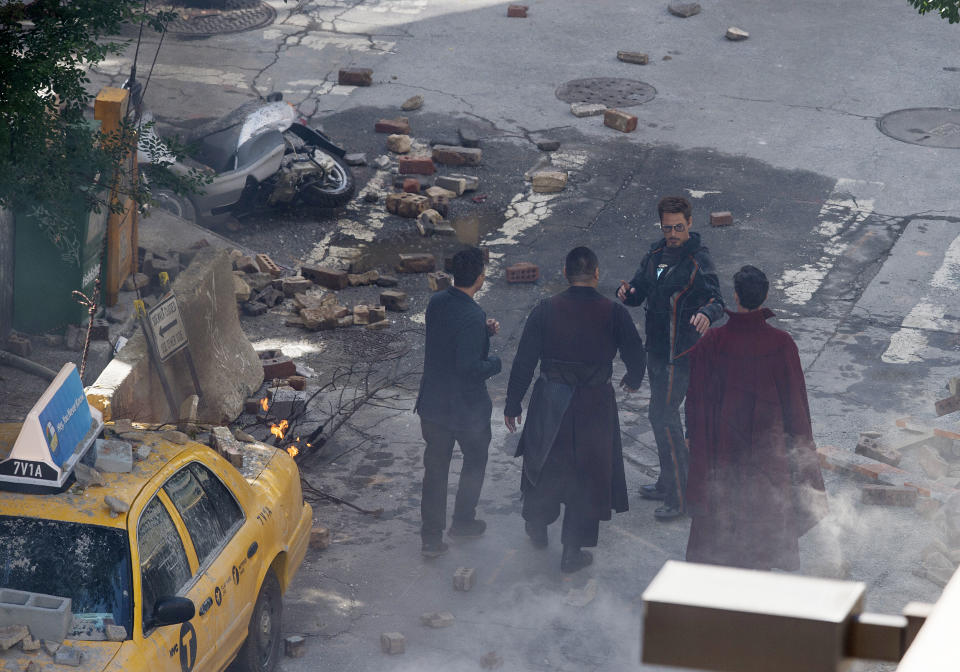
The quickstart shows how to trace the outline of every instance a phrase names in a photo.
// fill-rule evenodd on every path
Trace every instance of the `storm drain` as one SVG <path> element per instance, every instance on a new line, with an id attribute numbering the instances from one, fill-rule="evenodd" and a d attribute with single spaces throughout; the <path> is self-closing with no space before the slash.
<path id="1" fill-rule="evenodd" d="M 167 32 L 173 35 L 188 37 L 203 37 L 254 30 L 271 24 L 276 19 L 276 10 L 260 0 L 225 0 L 223 9 L 210 9 L 202 10 L 180 7 L 162 7 L 166 10 L 176 11 L 180 18 L 167 25 Z"/>
<path id="2" fill-rule="evenodd" d="M 881 132 L 892 138 L 903 142 L 930 147 L 947 148 L 960 148 L 960 110 L 949 108 L 912 108 L 891 112 L 878 119 L 878 127 Z"/>
<path id="3" fill-rule="evenodd" d="M 653 86 L 637 80 L 621 78 L 586 78 L 572 80 L 560 86 L 555 92 L 556 98 L 569 103 L 579 103 L 602 104 L 606 106 L 619 108 L 640 105 L 653 99 L 657 92 Z"/>
<path id="4" fill-rule="evenodd" d="M 323 357 L 351 363 L 384 362 L 398 358 L 407 353 L 409 349 L 409 344 L 404 336 L 388 329 L 383 331 L 372 331 L 364 329 L 350 329 L 325 332 L 324 342 L 326 347 Z"/>

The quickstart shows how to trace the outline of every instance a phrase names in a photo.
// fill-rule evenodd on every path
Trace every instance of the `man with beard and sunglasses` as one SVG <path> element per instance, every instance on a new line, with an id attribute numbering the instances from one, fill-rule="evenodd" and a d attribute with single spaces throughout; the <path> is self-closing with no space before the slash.
<path id="1" fill-rule="evenodd" d="M 685 493 L 689 453 L 684 434 L 679 408 L 685 397 L 689 380 L 689 353 L 698 340 L 724 313 L 724 305 L 715 268 L 707 248 L 701 245 L 700 235 L 692 230 L 692 211 L 690 203 L 683 197 L 670 196 L 659 200 L 658 211 L 663 238 L 652 245 L 631 282 L 622 281 L 617 293 L 618 298 L 629 307 L 645 304 L 647 368 L 651 391 L 649 417 L 657 445 L 660 464 L 660 476 L 655 484 L 642 486 L 641 495 L 647 499 L 662 500 L 663 504 L 655 510 L 655 519 L 663 521 L 679 518 L 685 511 Z"/>

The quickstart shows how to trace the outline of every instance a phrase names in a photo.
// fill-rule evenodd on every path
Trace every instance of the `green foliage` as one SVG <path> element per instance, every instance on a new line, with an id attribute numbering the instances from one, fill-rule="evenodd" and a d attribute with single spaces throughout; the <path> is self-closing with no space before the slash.
<path id="1" fill-rule="evenodd" d="M 960 22 L 960 0 L 908 0 L 912 6 L 916 8 L 920 14 L 925 14 L 929 12 L 935 12 L 942 18 L 947 20 L 951 24 Z"/>
<path id="2" fill-rule="evenodd" d="M 96 92 L 90 92 L 86 69 L 112 55 L 120 54 L 130 46 L 131 40 L 115 41 L 123 23 L 138 25 L 142 17 L 151 30 L 160 30 L 176 15 L 169 13 L 142 16 L 143 0 L 14 0 L 0 6 L 0 114 L 0 206 L 29 214 L 58 246 L 75 247 L 72 222 L 78 221 L 77 213 L 117 206 L 108 196 L 124 172 L 118 168 L 137 143 L 137 129 L 129 120 L 116 133 L 104 134 L 87 117 Z M 121 192 L 144 204 L 149 198 L 149 191 L 133 179 L 119 183 Z"/>

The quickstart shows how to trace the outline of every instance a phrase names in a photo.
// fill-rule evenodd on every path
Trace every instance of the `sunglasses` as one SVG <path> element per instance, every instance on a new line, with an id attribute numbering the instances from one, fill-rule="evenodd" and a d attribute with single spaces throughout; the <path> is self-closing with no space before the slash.
<path id="1" fill-rule="evenodd" d="M 686 228 L 686 224 L 677 224 L 672 226 L 660 224 L 659 227 L 664 233 L 668 233 L 674 231 L 678 233 L 682 233 Z"/>

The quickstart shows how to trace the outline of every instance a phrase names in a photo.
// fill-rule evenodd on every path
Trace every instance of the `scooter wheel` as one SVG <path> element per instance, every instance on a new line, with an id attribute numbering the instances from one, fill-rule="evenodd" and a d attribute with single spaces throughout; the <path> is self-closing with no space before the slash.
<path id="1" fill-rule="evenodd" d="M 182 219 L 196 223 L 196 212 L 194 207 L 189 199 L 169 189 L 158 189 L 151 191 L 151 199 L 155 202 L 156 206 L 173 214 Z"/>
<path id="2" fill-rule="evenodd" d="M 336 164 L 324 177 L 312 176 L 309 182 L 301 186 L 301 198 L 306 204 L 317 207 L 333 208 L 345 206 L 352 198 L 356 190 L 356 182 L 349 167 L 342 158 L 332 154 L 327 154 Z"/>

